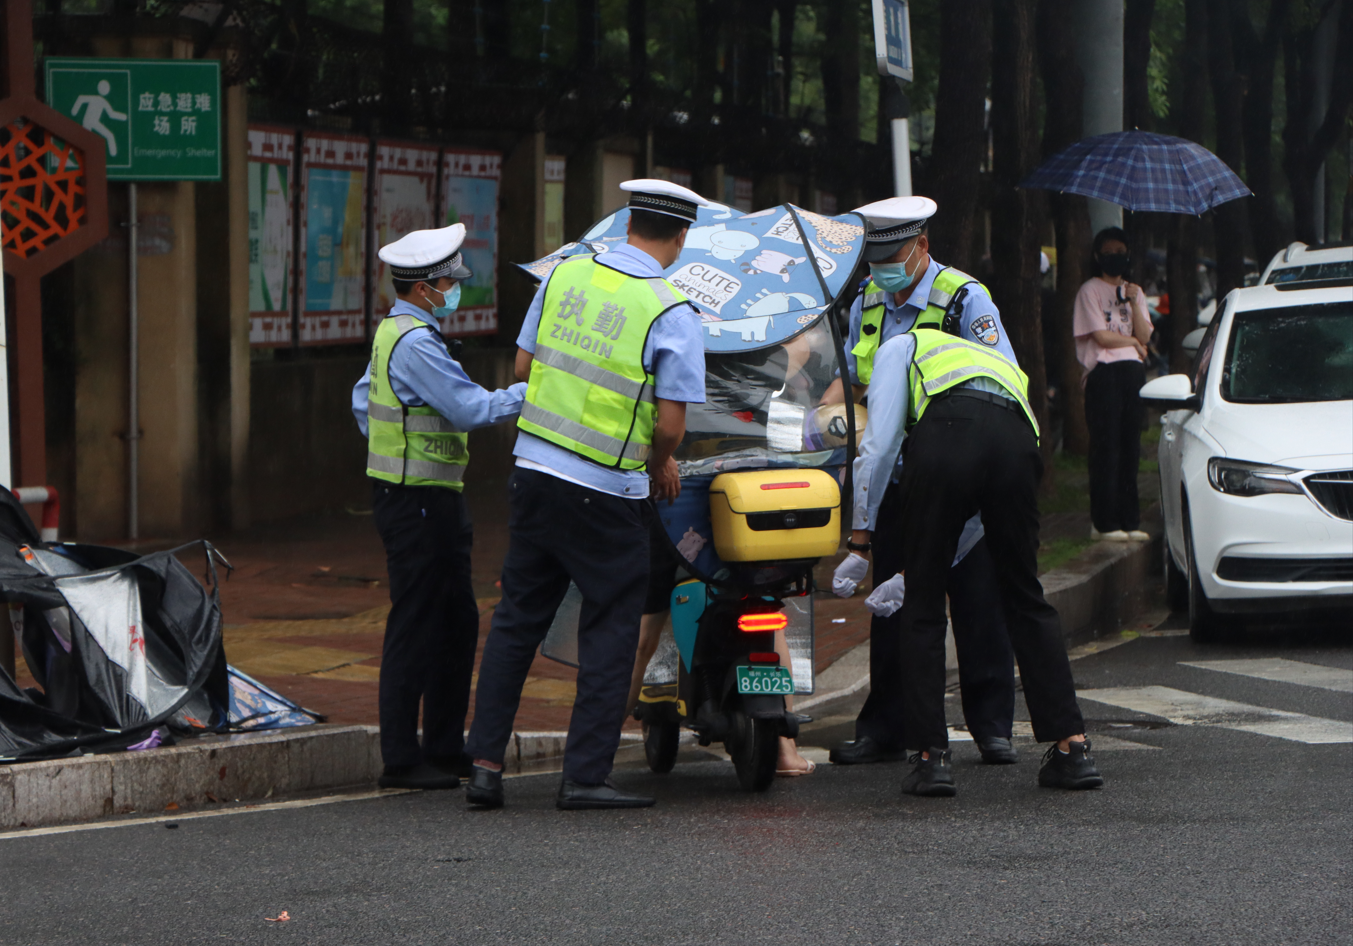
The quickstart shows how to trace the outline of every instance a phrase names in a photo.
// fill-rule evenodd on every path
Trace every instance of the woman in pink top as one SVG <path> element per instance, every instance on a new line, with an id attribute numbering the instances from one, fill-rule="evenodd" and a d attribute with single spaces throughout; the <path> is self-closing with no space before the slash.
<path id="1" fill-rule="evenodd" d="M 1125 279 L 1130 266 L 1126 236 L 1119 227 L 1102 229 L 1094 239 L 1092 271 L 1096 274 L 1082 286 L 1076 298 L 1073 328 L 1078 359 L 1085 370 L 1085 409 L 1089 438 L 1088 466 L 1092 525 L 1091 538 L 1118 541 L 1144 540 L 1150 537 L 1139 529 L 1139 505 L 1137 482 L 1143 409 L 1138 393 L 1145 381 L 1144 363 L 1152 327 L 1141 288 Z"/>

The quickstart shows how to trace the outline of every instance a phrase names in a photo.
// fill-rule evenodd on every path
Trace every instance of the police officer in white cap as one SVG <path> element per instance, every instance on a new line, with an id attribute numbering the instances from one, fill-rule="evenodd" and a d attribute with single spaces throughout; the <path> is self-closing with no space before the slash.
<path id="1" fill-rule="evenodd" d="M 673 453 L 684 435 L 686 404 L 705 401 L 703 333 L 697 312 L 661 274 L 676 261 L 699 206 L 709 203 L 694 192 L 666 181 L 636 180 L 621 185 L 629 194 L 628 241 L 601 254 L 574 256 L 560 263 L 537 292 L 518 338 L 517 375 L 530 380 L 515 446 L 516 468 L 510 480 L 510 543 L 502 574 L 502 592 L 480 666 L 475 715 L 467 748 L 475 764 L 466 800 L 483 808 L 503 805 L 502 764 L 526 674 L 572 579 L 583 595 L 578 631 L 579 671 L 557 803 L 563 809 L 647 807 L 655 800 L 615 788 L 609 778 L 621 732 L 649 576 L 649 513 L 645 498 L 674 499 L 681 489 Z"/>
<path id="2" fill-rule="evenodd" d="M 472 277 L 460 251 L 466 228 L 460 223 L 441 229 L 416 231 L 380 249 L 379 256 L 390 268 L 397 301 L 375 331 L 369 369 L 353 389 L 352 410 L 368 443 L 367 475 L 372 479 L 374 519 L 387 553 L 391 603 L 383 646 L 379 691 L 383 787 L 436 789 L 459 787 L 459 774 L 469 775 L 469 759 L 463 755 L 463 734 L 478 633 L 478 611 L 471 583 L 472 526 L 462 496 L 463 476 L 468 462 L 467 431 L 517 417 L 526 385 L 490 392 L 471 381 L 447 347 L 437 323 L 457 309 L 462 282 Z M 417 734 L 421 701 L 423 736 L 421 748 Z"/>
<path id="3" fill-rule="evenodd" d="M 868 224 L 865 254 L 871 273 L 851 309 L 847 362 L 858 400 L 868 386 L 870 415 L 855 473 L 854 535 L 848 543 L 850 553 L 838 568 L 833 589 L 848 597 L 866 577 L 872 548 L 876 588 L 900 570 L 895 539 L 901 527 L 897 483 L 901 473 L 901 439 L 882 438 L 875 432 L 894 427 L 888 410 L 898 389 L 906 384 L 905 372 L 874 373 L 875 354 L 881 343 L 920 325 L 939 327 L 947 320 L 956 333 L 992 348 L 1015 361 L 998 312 L 985 288 L 970 275 L 931 260 L 926 226 L 938 205 L 927 197 L 888 198 L 857 209 Z M 1014 704 L 1013 655 L 1005 625 L 998 585 L 980 521 L 976 515 L 967 525 L 947 580 L 965 720 L 985 762 L 1007 765 L 1018 760 L 1011 741 Z M 904 756 L 899 614 L 876 614 L 871 621 L 871 691 L 857 718 L 855 740 L 834 748 L 830 758 L 839 765 L 901 760 Z M 840 399 L 840 387 L 834 387 L 823 400 Z M 871 544 L 865 534 L 877 534 Z"/>

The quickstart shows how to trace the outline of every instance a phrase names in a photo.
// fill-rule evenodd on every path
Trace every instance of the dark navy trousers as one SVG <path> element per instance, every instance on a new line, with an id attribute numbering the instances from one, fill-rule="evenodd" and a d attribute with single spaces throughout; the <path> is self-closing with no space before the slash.
<path id="1" fill-rule="evenodd" d="M 963 712 L 969 731 L 975 739 L 995 737 L 1011 738 L 1014 706 L 1014 657 L 1006 627 L 997 575 L 984 537 L 948 572 L 946 586 L 958 660 Z M 870 693 L 856 720 L 856 738 L 870 737 L 886 749 L 904 748 L 904 696 L 902 682 L 901 611 L 889 617 L 872 617 L 870 633 Z M 895 540 L 902 529 L 899 485 L 891 483 L 880 505 L 873 540 L 875 586 L 890 578 L 901 569 L 901 544 Z"/>
<path id="2" fill-rule="evenodd" d="M 472 527 L 461 492 L 438 486 L 402 486 L 373 479 L 373 518 L 386 550 L 392 608 L 387 620 L 379 682 L 379 709 L 382 760 L 386 766 L 407 766 L 430 760 L 456 761 L 461 753 L 478 632 L 479 617 L 471 580 Z M 417 742 L 420 702 L 423 716 L 423 744 Z"/>
<path id="3" fill-rule="evenodd" d="M 586 785 L 600 785 L 610 774 L 621 733 L 649 577 L 649 512 L 644 501 L 613 496 L 537 471 L 517 468 L 509 480 L 510 538 L 501 581 L 502 597 L 494 613 L 479 671 L 474 714 L 467 751 L 473 758 L 502 763 L 529 668 L 572 581 L 584 597 L 579 619 L 577 691 L 570 722 L 563 767 L 564 778 Z"/>

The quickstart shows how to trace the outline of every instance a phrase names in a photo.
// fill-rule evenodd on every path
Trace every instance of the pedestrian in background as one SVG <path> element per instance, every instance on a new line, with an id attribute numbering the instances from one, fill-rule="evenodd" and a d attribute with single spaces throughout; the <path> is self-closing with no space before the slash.
<path id="1" fill-rule="evenodd" d="M 1075 302 L 1073 328 L 1078 359 L 1084 368 L 1085 412 L 1088 431 L 1088 471 L 1093 540 L 1146 541 L 1150 536 L 1139 529 L 1140 515 L 1137 482 L 1143 414 L 1139 391 L 1145 381 L 1145 364 L 1152 326 L 1142 288 L 1125 280 L 1131 264 L 1124 230 L 1113 226 L 1099 232 L 1093 242 L 1092 276 L 1080 289 Z"/>
<path id="2" fill-rule="evenodd" d="M 379 258 L 390 266 L 397 302 L 375 330 L 369 367 L 352 391 L 352 411 L 368 444 L 367 474 L 373 481 L 373 517 L 386 550 L 391 602 L 383 646 L 379 682 L 380 739 L 384 769 L 378 785 L 388 788 L 447 789 L 459 787 L 459 775 L 469 775 L 469 759 L 463 755 L 464 727 L 480 621 L 471 581 L 472 526 L 461 492 L 468 459 L 467 431 L 516 417 L 523 403 L 525 384 L 490 392 L 471 381 L 449 350 L 438 324 L 458 307 L 462 282 L 472 276 L 460 253 L 466 227 L 458 223 L 442 229 L 415 231 L 380 249 Z M 421 703 L 423 728 L 422 746 L 417 736 Z"/>

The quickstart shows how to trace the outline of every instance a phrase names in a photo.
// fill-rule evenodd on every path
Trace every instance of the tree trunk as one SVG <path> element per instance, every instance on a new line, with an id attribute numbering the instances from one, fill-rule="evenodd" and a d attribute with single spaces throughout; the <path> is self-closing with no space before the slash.
<path id="1" fill-rule="evenodd" d="M 1285 148 L 1284 165 L 1292 192 L 1296 239 L 1309 243 L 1321 242 L 1326 234 L 1316 232 L 1316 182 L 1328 153 L 1340 135 L 1353 97 L 1353 2 L 1344 0 L 1336 23 L 1323 21 L 1314 28 L 1286 34 L 1283 40 L 1287 106 L 1287 119 L 1283 134 Z M 1322 75 L 1323 53 L 1318 47 L 1321 30 L 1337 29 L 1329 76 Z M 1325 18 L 1336 16 L 1332 4 Z"/>
<path id="2" fill-rule="evenodd" d="M 1248 200 L 1252 242 L 1260 268 L 1284 245 L 1277 214 L 1273 174 L 1272 141 L 1274 80 L 1277 51 L 1291 0 L 1270 0 L 1263 35 L 1257 34 L 1245 5 L 1236 5 L 1231 12 L 1231 32 L 1238 70 L 1243 74 L 1242 133 L 1244 147 L 1245 181 L 1255 195 Z"/>
<path id="3" fill-rule="evenodd" d="M 1124 84 L 1125 128 L 1149 131 L 1154 128 L 1154 116 L 1150 107 L 1148 75 L 1151 47 L 1151 29 L 1156 0 L 1126 0 L 1124 31 Z"/>
<path id="4" fill-rule="evenodd" d="M 796 14 L 798 4 L 792 0 L 781 0 L 778 4 L 779 20 L 779 34 L 777 39 L 778 55 L 778 64 L 777 75 L 778 81 L 776 114 L 790 118 L 790 106 L 794 72 L 793 39 Z"/>
<path id="5" fill-rule="evenodd" d="M 1063 422 L 1063 451 L 1083 457 L 1088 450 L 1088 434 L 1084 413 L 1083 370 L 1076 356 L 1073 325 L 1074 299 L 1088 275 L 1087 264 L 1091 242 L 1090 225 L 1085 198 L 1078 195 L 1055 193 L 1049 196 L 1057 250 L 1056 290 L 1053 310 L 1042 312 L 1042 319 L 1053 321 L 1058 341 L 1056 365 L 1048 364 L 1048 374 L 1056 386 Z M 1043 157 L 1057 153 L 1082 138 L 1084 80 L 1076 54 L 1076 39 L 1072 25 L 1072 7 L 1077 0 L 1041 0 L 1038 11 L 1039 56 L 1046 98 Z"/>
<path id="6" fill-rule="evenodd" d="M 383 48 L 381 118 L 384 129 L 398 129 L 398 133 L 404 133 L 410 121 L 410 91 L 412 83 L 408 62 L 407 51 L 414 41 L 413 16 L 413 0 L 384 0 L 382 44 Z"/>
<path id="7" fill-rule="evenodd" d="M 1238 174 L 1242 171 L 1243 152 L 1242 119 L 1243 80 L 1235 68 L 1231 26 L 1232 0 L 1209 0 L 1207 19 L 1209 34 L 1207 47 L 1216 125 L 1216 155 Z M 1217 256 L 1217 299 L 1222 299 L 1232 290 L 1243 286 L 1245 238 L 1247 201 L 1233 200 L 1214 208 L 1214 234 Z"/>
<path id="8" fill-rule="evenodd" d="M 584 74 L 594 72 L 597 68 L 599 60 L 600 30 L 600 17 L 599 0 L 576 0 L 575 13 L 576 33 L 574 66 L 578 72 Z"/>
<path id="9" fill-rule="evenodd" d="M 826 119 L 830 136 L 837 147 L 855 149 L 859 136 L 860 111 L 859 18 L 858 3 L 830 3 L 819 9 L 824 18 L 824 28 L 827 38 L 821 62 Z M 887 82 L 892 80 L 884 76 L 880 81 Z"/>
<path id="10" fill-rule="evenodd" d="M 935 111 L 935 127 L 930 192 L 940 207 L 929 228 L 933 255 L 950 265 L 971 272 L 977 260 L 974 252 L 980 172 L 986 149 L 985 104 L 991 60 L 991 0 L 950 0 L 941 7 L 940 40 L 941 53 Z"/>
<path id="11" fill-rule="evenodd" d="M 992 219 L 992 292 L 1021 368 L 1029 377 L 1029 400 L 1043 429 L 1047 430 L 1048 407 L 1040 312 L 1041 306 L 1040 243 L 1046 220 L 1045 192 L 1018 188 L 1018 184 L 1034 169 L 1038 158 L 1038 117 L 1034 5 L 1020 0 L 993 0 L 993 35 L 1001 39 L 993 43 L 992 76 L 993 186 Z M 1054 445 L 1051 435 L 1041 440 L 1044 456 L 1049 459 Z"/>
<path id="12" fill-rule="evenodd" d="M 629 80 L 631 92 L 632 114 L 638 114 L 645 103 L 645 91 L 648 81 L 647 36 L 647 0 L 628 0 L 627 13 L 627 21 L 629 64 Z"/>
<path id="13" fill-rule="evenodd" d="M 1168 246 L 1167 281 L 1170 310 L 1169 322 L 1163 327 L 1167 330 L 1170 370 L 1174 373 L 1188 373 L 1190 360 L 1183 352 L 1182 338 L 1196 326 L 1197 292 L 1198 218 L 1187 215 L 1177 215 Z M 1207 0 L 1185 0 L 1185 37 L 1183 51 L 1183 90 L 1178 102 L 1176 126 L 1184 137 L 1196 138 L 1201 135 L 1204 123 L 1206 98 Z"/>

